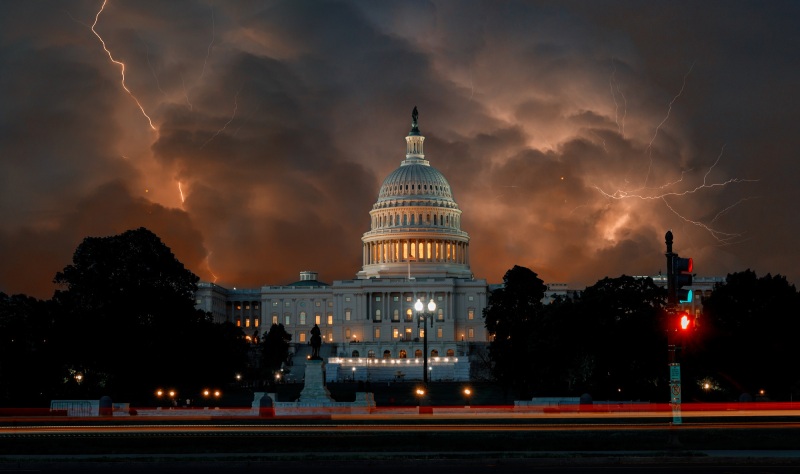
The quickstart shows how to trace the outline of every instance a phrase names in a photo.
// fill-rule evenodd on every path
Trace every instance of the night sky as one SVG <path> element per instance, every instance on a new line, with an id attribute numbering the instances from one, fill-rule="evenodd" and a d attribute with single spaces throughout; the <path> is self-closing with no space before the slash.
<path id="1" fill-rule="evenodd" d="M 579 289 L 607 276 L 650 275 L 666 271 L 664 233 L 673 230 L 676 252 L 693 258 L 699 276 L 721 276 L 742 270 L 785 275 L 791 283 L 800 283 L 799 218 L 800 3 L 793 1 L 534 2 L 530 1 L 107 1 L 53 1 L 0 1 L 0 291 L 50 298 L 55 273 L 71 262 L 72 253 L 84 237 L 112 235 L 143 226 L 158 234 L 184 264 L 204 280 L 243 288 L 296 281 L 300 270 L 315 270 L 323 281 L 354 278 L 361 265 L 361 235 L 369 229 L 369 214 L 383 178 L 403 161 L 412 108 L 417 105 L 427 160 L 447 177 L 463 214 L 462 228 L 471 235 L 471 264 L 475 276 L 496 284 L 512 265 L 527 266 L 547 282 L 566 282 Z"/>

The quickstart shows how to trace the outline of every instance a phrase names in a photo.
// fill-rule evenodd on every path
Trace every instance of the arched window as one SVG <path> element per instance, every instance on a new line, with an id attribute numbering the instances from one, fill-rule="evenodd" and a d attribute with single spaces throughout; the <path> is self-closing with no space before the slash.
<path id="1" fill-rule="evenodd" d="M 455 355 L 455 351 L 452 349 L 447 349 L 446 354 L 447 357 L 453 357 Z"/>
<path id="2" fill-rule="evenodd" d="M 400 359 L 404 359 L 407 358 L 407 351 L 403 349 L 402 348 L 399 352 L 399 357 Z"/>
<path id="3" fill-rule="evenodd" d="M 369 350 L 367 356 L 369 358 L 375 358 L 375 351 L 373 350 Z"/>
<path id="4" fill-rule="evenodd" d="M 355 351 L 352 351 L 352 357 L 359 357 L 359 352 L 357 350 L 353 350 Z"/>
<path id="5" fill-rule="evenodd" d="M 431 351 L 431 357 L 438 357 L 438 350 L 434 349 L 432 350 Z"/>
<path id="6" fill-rule="evenodd" d="M 405 320 L 408 321 L 412 321 L 413 319 L 413 312 L 411 308 L 408 308 L 406 311 L 406 316 Z"/>
<path id="7" fill-rule="evenodd" d="M 420 349 L 416 349 L 415 352 L 414 357 L 417 358 L 421 358 L 423 355 L 421 350 Z"/>
<path id="8" fill-rule="evenodd" d="M 389 350 L 384 350 L 383 354 L 383 358 L 386 359 L 390 359 L 391 357 L 391 351 Z"/>

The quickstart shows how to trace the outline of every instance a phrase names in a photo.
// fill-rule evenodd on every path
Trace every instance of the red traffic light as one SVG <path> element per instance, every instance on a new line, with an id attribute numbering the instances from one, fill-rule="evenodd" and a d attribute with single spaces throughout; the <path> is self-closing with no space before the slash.
<path id="1" fill-rule="evenodd" d="M 678 320 L 678 326 L 681 331 L 686 331 L 692 328 L 694 324 L 693 318 L 686 312 L 681 312 L 677 314 Z"/>

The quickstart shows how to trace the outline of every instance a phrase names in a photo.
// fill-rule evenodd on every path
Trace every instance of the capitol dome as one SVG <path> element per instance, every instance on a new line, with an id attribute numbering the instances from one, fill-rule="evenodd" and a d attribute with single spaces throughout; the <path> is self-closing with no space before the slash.
<path id="1" fill-rule="evenodd" d="M 461 211 L 453 198 L 451 187 L 443 174 L 430 165 L 423 152 L 424 138 L 418 128 L 418 116 L 416 106 L 412 114 L 412 128 L 406 139 L 406 158 L 401 162 L 400 167 L 389 174 L 382 184 L 371 213 L 371 229 L 362 236 L 364 254 L 362 271 L 358 273 L 358 278 L 404 277 L 410 278 L 419 276 L 469 278 L 473 277 L 469 265 L 468 251 L 469 235 L 460 229 Z"/>

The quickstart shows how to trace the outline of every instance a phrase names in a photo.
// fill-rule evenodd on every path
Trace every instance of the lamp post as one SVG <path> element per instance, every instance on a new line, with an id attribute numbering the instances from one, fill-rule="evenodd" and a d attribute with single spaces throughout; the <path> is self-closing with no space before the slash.
<path id="1" fill-rule="evenodd" d="M 414 305 L 419 317 L 418 322 L 418 327 L 420 321 L 423 321 L 424 326 L 423 339 L 423 376 L 424 384 L 427 388 L 428 382 L 428 357 L 427 338 L 428 334 L 427 321 L 431 317 L 431 327 L 432 325 L 432 318 L 436 309 L 436 304 L 432 298 L 427 305 L 428 312 L 423 312 L 423 303 L 419 298 Z"/>

